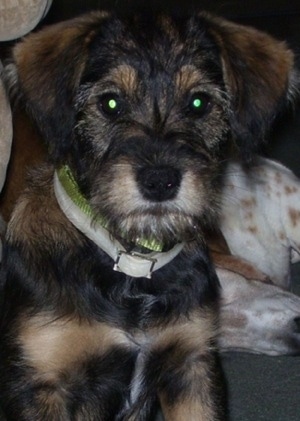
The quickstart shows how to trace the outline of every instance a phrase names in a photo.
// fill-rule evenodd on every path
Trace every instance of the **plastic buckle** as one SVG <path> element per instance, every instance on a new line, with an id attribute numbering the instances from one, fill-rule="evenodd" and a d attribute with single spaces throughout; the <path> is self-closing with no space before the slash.
<path id="1" fill-rule="evenodd" d="M 131 266 L 133 267 L 132 271 L 134 271 L 134 264 L 133 262 L 129 260 L 132 256 L 138 258 L 137 263 L 138 265 L 138 260 L 141 259 L 140 264 L 142 260 L 144 264 L 148 264 L 148 266 L 145 271 L 145 275 L 141 275 L 138 277 L 145 277 L 149 279 L 150 279 L 154 270 L 154 267 L 157 262 L 157 259 L 149 257 L 146 257 L 145 255 L 135 252 L 128 252 L 120 250 L 119 249 L 117 257 L 114 263 L 113 270 L 116 271 L 122 272 L 126 273 L 122 270 L 122 267 Z M 126 258 L 130 258 L 127 261 L 127 264 L 126 262 Z"/>

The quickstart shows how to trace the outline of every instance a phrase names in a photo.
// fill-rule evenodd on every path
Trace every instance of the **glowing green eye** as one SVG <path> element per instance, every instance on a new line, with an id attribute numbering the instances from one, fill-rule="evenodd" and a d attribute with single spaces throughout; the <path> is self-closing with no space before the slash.
<path id="1" fill-rule="evenodd" d="M 122 106 L 122 102 L 120 98 L 115 94 L 109 93 L 102 95 L 99 100 L 99 107 L 103 114 L 108 117 L 114 117 L 118 116 L 121 112 L 123 107 Z"/>
<path id="2" fill-rule="evenodd" d="M 117 101 L 114 99 L 112 99 L 108 101 L 108 107 L 112 110 L 116 109 L 117 107 Z"/>
<path id="3" fill-rule="evenodd" d="M 202 117 L 205 113 L 209 111 L 211 103 L 208 95 L 203 93 L 194 93 L 190 98 L 188 107 L 189 109 L 190 114 L 191 113 L 196 117 Z"/>
<path id="4" fill-rule="evenodd" d="M 199 109 L 202 105 L 202 100 L 199 98 L 195 98 L 193 101 L 193 106 L 195 109 Z"/>

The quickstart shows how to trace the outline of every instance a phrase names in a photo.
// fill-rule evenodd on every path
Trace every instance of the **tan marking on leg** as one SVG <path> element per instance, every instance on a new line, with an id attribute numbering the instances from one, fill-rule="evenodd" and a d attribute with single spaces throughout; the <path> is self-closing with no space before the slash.
<path id="1" fill-rule="evenodd" d="M 64 392 L 61 387 L 58 391 L 54 386 L 54 388 L 48 387 L 49 388 L 39 390 L 36 395 L 36 400 L 37 404 L 40 409 L 40 414 L 41 420 L 50 419 L 54 419 L 58 421 L 68 421 L 70 418 L 68 412 L 66 401 L 66 391 Z M 28 413 L 29 419 L 35 417 L 35 411 L 30 414 L 30 408 L 28 408 Z"/>
<path id="2" fill-rule="evenodd" d="M 157 329 L 152 333 L 155 340 L 155 348 L 163 348 L 169 345 L 167 344 L 178 342 L 183 344 L 185 348 L 198 350 L 196 352 L 207 351 L 208 346 L 214 338 L 216 334 L 216 322 L 217 318 L 213 311 L 209 310 L 205 310 L 196 312 L 188 318 L 185 318 L 172 325 L 163 326 Z"/>
<path id="3" fill-rule="evenodd" d="M 177 401 L 173 403 L 163 390 L 159 391 L 159 396 L 164 416 L 166 421 L 181 421 L 185 420 L 194 421 L 204 421 L 215 420 L 216 418 L 212 393 L 213 389 L 214 373 L 210 372 L 213 367 L 212 362 L 213 340 L 216 333 L 216 319 L 213 312 L 210 310 L 196 313 L 186 320 L 173 326 L 167 327 L 158 333 L 154 349 L 168 349 L 168 346 L 174 345 L 174 349 L 166 361 L 165 369 L 168 370 L 172 367 L 173 373 L 178 376 L 178 381 L 183 381 L 184 387 Z"/>
<path id="4" fill-rule="evenodd" d="M 55 320 L 50 314 L 41 314 L 30 319 L 24 319 L 19 340 L 23 350 L 26 361 L 29 365 L 36 369 L 40 376 L 46 375 L 48 380 L 56 380 L 58 372 L 59 373 L 73 367 L 77 363 L 93 355 L 100 355 L 108 351 L 111 346 L 115 345 L 130 346 L 130 343 L 123 331 L 109 326 L 103 323 L 90 323 L 76 320 L 60 319 Z"/>
<path id="5" fill-rule="evenodd" d="M 198 400 L 194 399 L 190 399 L 184 400 L 172 406 L 168 405 L 162 397 L 160 400 L 165 420 L 166 421 L 208 421 L 215 420 L 215 412 L 210 405 L 206 404 L 208 402 L 202 403 Z"/>

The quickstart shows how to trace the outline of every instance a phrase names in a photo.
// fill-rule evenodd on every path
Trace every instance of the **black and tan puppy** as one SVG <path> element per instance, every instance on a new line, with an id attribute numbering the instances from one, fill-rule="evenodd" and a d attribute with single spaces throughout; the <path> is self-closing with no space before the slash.
<path id="1" fill-rule="evenodd" d="M 48 147 L 51 164 L 46 164 L 31 174 L 28 186 L 17 205 L 9 225 L 2 266 L 3 300 L 0 346 L 1 402 L 8 420 L 28 421 L 115 420 L 153 420 L 158 403 L 167 421 L 225 420 L 220 403 L 214 355 L 214 341 L 217 325 L 218 281 L 203 241 L 202 230 L 213 222 L 217 214 L 223 172 L 229 155 L 238 151 L 248 160 L 282 104 L 291 97 L 294 87 L 293 55 L 284 45 L 261 33 L 203 14 L 185 19 L 143 16 L 120 18 L 99 12 L 57 25 L 30 36 L 16 47 L 9 77 L 38 126 Z"/>

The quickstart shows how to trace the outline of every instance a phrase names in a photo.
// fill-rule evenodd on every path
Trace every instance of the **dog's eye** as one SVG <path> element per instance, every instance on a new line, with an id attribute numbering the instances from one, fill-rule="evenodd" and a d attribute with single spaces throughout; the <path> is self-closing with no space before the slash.
<path id="1" fill-rule="evenodd" d="M 122 102 L 118 95 L 110 93 L 108 93 L 103 95 L 99 98 L 98 105 L 102 113 L 106 116 L 110 117 L 114 117 L 118 116 L 122 112 L 123 106 Z"/>
<path id="2" fill-rule="evenodd" d="M 189 98 L 188 109 L 189 113 L 196 117 L 201 117 L 209 111 L 211 107 L 211 103 L 210 98 L 207 94 L 203 93 L 195 93 Z"/>

